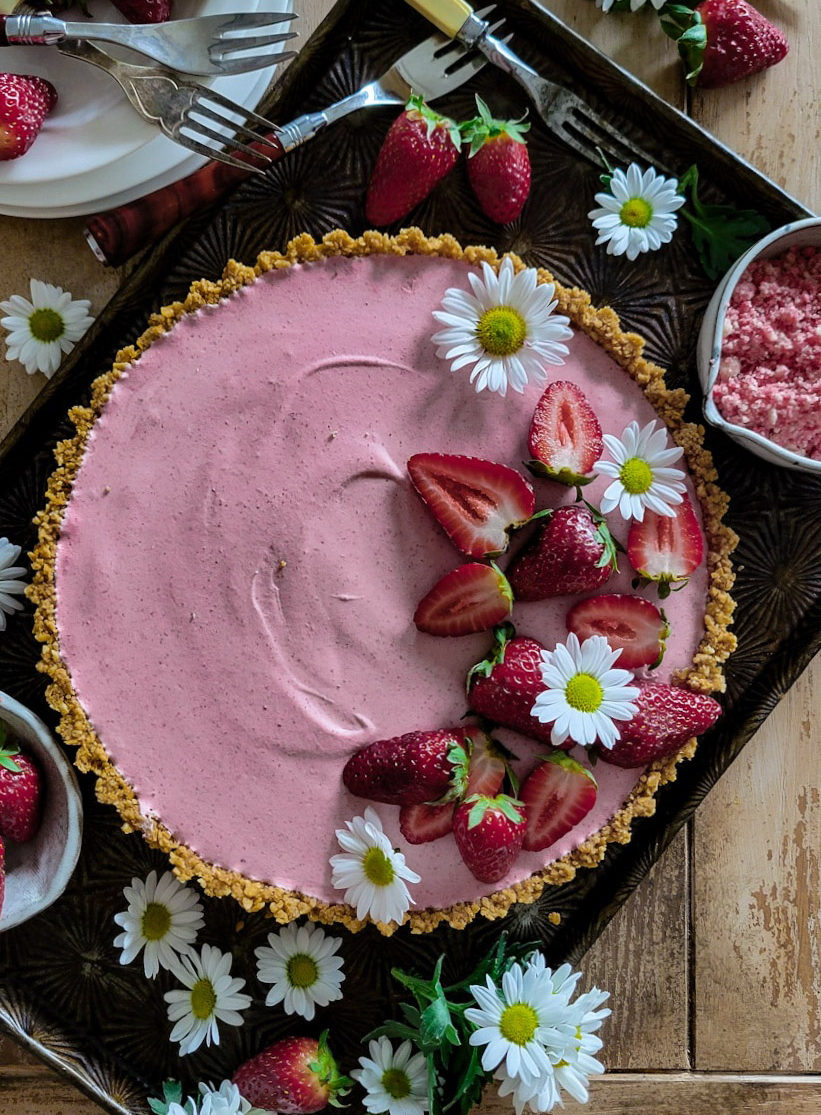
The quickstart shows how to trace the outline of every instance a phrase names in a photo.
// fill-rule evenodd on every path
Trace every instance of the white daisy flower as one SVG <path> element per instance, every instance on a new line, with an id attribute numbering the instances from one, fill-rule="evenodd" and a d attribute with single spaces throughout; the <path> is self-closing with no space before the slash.
<path id="1" fill-rule="evenodd" d="M 13 565 L 21 553 L 21 547 L 11 544 L 7 538 L 3 537 L 0 541 L 0 631 L 6 630 L 6 615 L 19 611 L 23 608 L 23 602 L 14 597 L 25 594 L 26 584 L 21 578 L 25 577 L 27 571 L 24 566 Z"/>
<path id="2" fill-rule="evenodd" d="M 555 993 L 546 972 L 529 965 L 524 969 L 516 962 L 503 976 L 500 991 L 488 975 L 485 986 L 473 984 L 469 989 L 480 1007 L 466 1009 L 464 1017 L 478 1028 L 470 1036 L 470 1045 L 485 1046 L 482 1056 L 482 1067 L 488 1072 L 494 1072 L 506 1089 L 505 1095 L 512 1091 L 506 1081 L 522 1081 L 526 1087 L 547 1080 L 553 1073 L 552 1050 L 556 1060 L 562 1057 L 572 1041 L 565 1019 L 567 998 Z"/>
<path id="3" fill-rule="evenodd" d="M 677 192 L 678 180 L 665 178 L 652 168 L 642 172 L 637 164 L 631 164 L 626 172 L 620 169 L 613 170 L 608 192 L 601 192 L 594 195 L 599 208 L 589 211 L 588 216 L 599 235 L 595 245 L 606 243 L 608 254 L 619 255 L 626 254 L 629 261 L 635 260 L 640 253 L 657 249 L 671 240 L 677 225 L 676 211 L 684 204 L 685 197 Z"/>
<path id="4" fill-rule="evenodd" d="M 616 0 L 596 0 L 597 7 L 601 8 L 604 13 L 609 12 Z M 633 13 L 644 6 L 646 0 L 630 0 L 630 9 Z M 668 0 L 651 0 L 653 7 L 659 11 Z"/>
<path id="5" fill-rule="evenodd" d="M 529 268 L 514 274 L 512 261 L 505 257 L 497 275 L 487 262 L 482 263 L 483 279 L 473 272 L 468 275 L 473 294 L 457 288 L 447 289 L 440 310 L 434 311 L 434 318 L 447 327 L 432 335 L 439 357 L 450 361 L 453 373 L 472 364 L 470 378 L 477 392 L 487 389 L 504 397 L 509 387 L 521 394 L 530 379 L 541 385 L 547 380 L 544 364 L 561 365 L 569 350 L 562 342 L 572 336 L 568 317 L 556 314 L 555 285 L 551 283 L 537 284 L 537 270 Z"/>
<path id="6" fill-rule="evenodd" d="M 392 848 L 375 810 L 368 806 L 363 817 L 358 816 L 346 822 L 347 829 L 336 830 L 336 837 L 344 853 L 331 857 L 332 885 L 345 891 L 344 900 L 354 906 L 358 919 L 368 918 L 383 923 L 395 922 L 401 923 L 412 901 L 405 882 L 418 883 L 421 877 L 406 865 L 404 855 Z"/>
<path id="7" fill-rule="evenodd" d="M 189 1097 L 182 1103 L 173 1101 L 168 1104 L 166 1111 L 166 1115 L 200 1115 L 197 1101 L 193 1098 Z"/>
<path id="8" fill-rule="evenodd" d="M 558 644 L 553 651 L 542 651 L 541 676 L 546 688 L 537 697 L 531 713 L 540 723 L 552 724 L 551 742 L 558 747 L 569 738 L 578 744 L 589 746 L 598 741 L 609 750 L 621 736 L 613 721 L 629 721 L 636 715 L 637 705 L 633 702 L 639 696 L 639 689 L 628 684 L 635 677 L 630 670 L 612 669 L 622 650 L 611 650 L 605 637 L 597 635 L 587 638 L 581 645 L 575 633 L 570 633 L 566 644 Z"/>
<path id="9" fill-rule="evenodd" d="M 63 355 L 69 353 L 95 320 L 88 313 L 91 303 L 87 300 L 73 300 L 71 294 L 57 286 L 31 278 L 30 285 L 31 301 L 20 295 L 14 295 L 6 301 L 0 302 L 0 310 L 5 315 L 0 322 L 9 334 L 6 340 L 7 360 L 20 360 L 29 375 L 41 371 L 48 379 L 57 371 Z"/>
<path id="10" fill-rule="evenodd" d="M 245 984 L 245 979 L 230 976 L 232 960 L 231 953 L 222 953 L 218 948 L 205 944 L 199 954 L 181 957 L 174 967 L 175 976 L 184 984 L 184 989 L 169 991 L 163 996 L 168 1004 L 168 1018 L 174 1025 L 170 1034 L 170 1041 L 180 1043 L 180 1056 L 195 1052 L 204 1041 L 206 1045 L 219 1044 L 218 1022 L 238 1027 L 243 1021 L 240 1012 L 250 1005 L 252 997 L 239 991 Z"/>
<path id="11" fill-rule="evenodd" d="M 199 1083 L 201 1102 L 198 1115 L 248 1115 L 255 1110 L 249 1101 L 242 1096 L 237 1086 L 227 1079 L 222 1082 L 218 1088 L 211 1084 Z"/>
<path id="12" fill-rule="evenodd" d="M 369 1042 L 369 1057 L 360 1057 L 359 1062 L 362 1067 L 351 1071 L 351 1077 L 359 1083 L 366 1093 L 363 1103 L 367 1111 L 376 1115 L 383 1113 L 390 1115 L 421 1115 L 428 1110 L 428 1086 L 426 1060 L 420 1052 L 414 1053 L 410 1041 L 404 1041 L 395 1052 L 389 1039 L 384 1036 Z"/>
<path id="13" fill-rule="evenodd" d="M 667 448 L 668 438 L 666 428 L 660 423 L 652 420 L 640 429 L 637 421 L 632 421 L 623 431 L 620 439 L 607 433 L 602 438 L 613 461 L 598 460 L 592 468 L 595 473 L 613 478 L 613 483 L 607 488 L 601 501 L 601 510 L 605 515 L 617 508 L 624 520 L 635 519 L 643 522 L 645 508 L 667 517 L 675 518 L 673 506 L 681 503 L 685 489 L 684 471 L 670 466 L 683 456 L 682 447 Z"/>
<path id="14" fill-rule="evenodd" d="M 342 958 L 336 954 L 342 940 L 334 937 L 328 937 L 318 925 L 297 926 L 291 923 L 279 931 L 268 935 L 268 945 L 256 949 L 258 979 L 263 983 L 273 985 L 265 998 L 266 1005 L 273 1006 L 282 1003 L 286 1014 L 297 1014 L 311 1021 L 315 1015 L 315 1006 L 323 1007 L 342 998 L 341 985 L 344 978 Z"/>
<path id="15" fill-rule="evenodd" d="M 136 877 L 122 890 L 129 907 L 124 911 L 114 915 L 114 921 L 125 931 L 114 939 L 114 945 L 121 949 L 120 964 L 130 964 L 143 949 L 143 970 L 148 978 L 154 978 L 161 968 L 172 969 L 178 956 L 192 952 L 198 932 L 204 925 L 203 908 L 195 892 L 181 883 L 169 870 L 158 881 L 157 872 L 153 869 L 144 881 Z"/>

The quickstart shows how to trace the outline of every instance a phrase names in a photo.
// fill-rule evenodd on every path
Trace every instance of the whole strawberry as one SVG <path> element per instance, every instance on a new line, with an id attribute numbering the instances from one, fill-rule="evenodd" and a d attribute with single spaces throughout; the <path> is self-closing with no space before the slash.
<path id="1" fill-rule="evenodd" d="M 482 882 L 495 883 L 506 875 L 520 852 L 526 831 L 526 823 L 522 803 L 502 793 L 494 797 L 472 795 L 456 807 L 453 819 L 453 833 L 461 857 L 473 875 Z"/>
<path id="2" fill-rule="evenodd" d="M 318 1040 L 310 1037 L 290 1037 L 278 1041 L 241 1065 L 231 1080 L 238 1087 L 241 1094 L 253 1107 L 286 1115 L 297 1115 L 321 1111 L 329 1104 L 341 1106 L 338 1101 L 350 1088 L 352 1081 L 341 1075 L 326 1041 L 327 1031 Z"/>
<path id="3" fill-rule="evenodd" d="M 343 783 L 351 793 L 371 800 L 389 804 L 410 805 L 425 803 L 441 803 L 461 797 L 466 787 L 470 740 L 464 728 L 414 732 L 375 742 L 362 748 L 347 761 L 342 772 Z"/>
<path id="4" fill-rule="evenodd" d="M 508 569 L 507 575 L 516 599 L 524 601 L 542 600 L 549 597 L 595 590 L 605 583 L 616 568 L 616 554 L 613 540 L 601 516 L 585 506 L 574 505 L 558 508 L 551 513 L 536 536 L 520 553 Z"/>
<path id="5" fill-rule="evenodd" d="M 595 750 L 598 757 L 609 763 L 626 768 L 643 766 L 657 758 L 674 752 L 691 738 L 702 733 L 715 723 L 722 711 L 718 702 L 711 697 L 679 687 L 656 683 L 643 686 L 636 701 L 637 711 L 632 720 L 620 728 L 621 735 L 611 750 L 597 744 Z"/>
<path id="6" fill-rule="evenodd" d="M 17 745 L 3 742 L 0 746 L 0 833 L 8 841 L 15 843 L 25 843 L 35 836 L 40 824 L 42 797 L 41 777 L 37 768 L 29 758 L 21 753 Z"/>
<path id="7" fill-rule="evenodd" d="M 679 52 L 686 68 L 688 82 L 703 88 L 713 88 L 728 85 L 778 63 L 788 53 L 789 45 L 781 31 L 745 0 L 703 0 L 692 11 L 680 5 L 669 5 L 661 12 L 662 25 L 666 33 L 677 41 Z"/>
<path id="8" fill-rule="evenodd" d="M 0 161 L 9 161 L 24 155 L 30 148 L 40 131 L 46 116 L 57 102 L 57 91 L 49 81 L 37 76 L 0 73 Z"/>
<path id="9" fill-rule="evenodd" d="M 168 20 L 171 14 L 171 0 L 112 0 L 115 6 L 131 23 L 159 23 Z"/>
<path id="10" fill-rule="evenodd" d="M 468 676 L 468 702 L 471 709 L 492 722 L 507 727 L 547 744 L 551 743 L 552 725 L 541 723 L 530 714 L 536 698 L 546 688 L 541 673 L 542 652 L 545 648 L 534 639 L 515 636 L 512 625 L 505 624 L 496 629 L 494 645 L 488 657 L 470 670 Z"/>
<path id="11" fill-rule="evenodd" d="M 477 94 L 476 101 L 479 116 L 461 126 L 463 137 L 469 144 L 467 171 L 469 182 L 485 215 L 496 223 L 505 224 L 518 218 L 529 195 L 531 183 L 531 167 L 524 134 L 530 127 L 521 121 L 495 120 L 486 104 Z"/>
<path id="12" fill-rule="evenodd" d="M 394 121 L 384 139 L 369 183 L 366 201 L 366 217 L 369 223 L 376 226 L 388 225 L 402 218 L 426 197 L 457 162 L 461 145 L 460 132 L 455 122 L 429 108 L 419 96 L 412 96 L 402 114 Z"/>

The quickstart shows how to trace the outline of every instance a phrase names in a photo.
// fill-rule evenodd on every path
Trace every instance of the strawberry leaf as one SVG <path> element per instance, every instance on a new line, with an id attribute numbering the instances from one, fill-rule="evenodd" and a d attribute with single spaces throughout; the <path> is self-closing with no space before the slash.
<path id="1" fill-rule="evenodd" d="M 512 623 L 505 622 L 493 628 L 493 642 L 487 657 L 469 669 L 467 676 L 466 687 L 468 693 L 476 680 L 483 677 L 489 677 L 494 667 L 503 661 L 508 642 L 515 637 L 515 629 Z"/>
<path id="2" fill-rule="evenodd" d="M 689 204 L 679 210 L 690 225 L 693 241 L 702 266 L 706 274 L 712 279 L 719 279 L 745 251 L 770 230 L 770 223 L 755 210 L 739 209 L 732 205 L 703 203 L 698 196 L 699 171 L 694 164 L 686 172 L 679 183 L 678 191 L 686 197 L 688 188 L 690 192 Z"/>
<path id="3" fill-rule="evenodd" d="M 20 754 L 20 746 L 13 742 L 4 746 L 5 740 L 5 726 L 3 726 L 3 737 L 0 741 L 0 767 L 8 770 L 14 773 L 21 773 L 21 768 L 18 763 L 14 761 L 14 757 Z"/>

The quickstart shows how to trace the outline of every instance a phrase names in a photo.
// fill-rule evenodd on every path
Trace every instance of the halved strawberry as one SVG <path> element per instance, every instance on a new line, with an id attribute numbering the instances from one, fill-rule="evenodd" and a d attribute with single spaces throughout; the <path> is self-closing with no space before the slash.
<path id="1" fill-rule="evenodd" d="M 533 474 L 571 486 L 588 484 L 593 478 L 589 473 L 604 450 L 601 426 L 586 397 L 579 387 L 569 381 L 555 381 L 547 387 L 537 404 L 530 427 L 529 449 L 533 459 L 527 464 Z"/>
<path id="2" fill-rule="evenodd" d="M 673 517 L 662 516 L 646 510 L 643 522 L 632 520 L 628 534 L 627 551 L 629 561 L 639 575 L 636 583 L 657 582 L 659 598 L 664 599 L 670 594 L 672 582 L 685 582 L 703 560 L 704 548 L 702 533 L 691 503 L 685 493 L 682 503 L 673 508 L 675 513 Z"/>
<path id="3" fill-rule="evenodd" d="M 399 814 L 400 832 L 410 844 L 420 844 L 434 841 L 444 836 L 452 831 L 453 824 L 454 802 L 449 802 L 441 805 L 423 803 L 401 806 Z"/>
<path id="4" fill-rule="evenodd" d="M 438 803 L 462 797 L 466 789 L 470 739 L 462 728 L 411 732 L 398 737 L 376 741 L 362 748 L 348 759 L 342 771 L 343 783 L 350 792 L 358 796 L 389 804 L 408 805 L 426 803 Z"/>
<path id="5" fill-rule="evenodd" d="M 419 603 L 413 618 L 418 629 L 432 635 L 449 637 L 465 635 L 489 629 L 510 616 L 513 604 L 513 594 L 506 578 L 496 566 L 469 562 L 446 574 Z"/>
<path id="6" fill-rule="evenodd" d="M 535 497 L 533 488 L 521 474 L 511 467 L 474 457 L 436 453 L 419 453 L 409 458 L 407 465 L 413 485 L 434 516 L 460 551 L 471 557 L 492 556 L 504 552 L 509 544 L 508 531 L 525 523 L 535 512 Z"/>
<path id="7" fill-rule="evenodd" d="M 617 664 L 619 668 L 633 669 L 643 666 L 658 666 L 663 657 L 669 626 L 663 613 L 651 602 L 638 596 L 627 594 L 603 594 L 584 599 L 572 607 L 566 615 L 567 630 L 575 633 L 581 642 L 593 635 L 604 636 L 612 650 L 621 649 L 621 654 Z"/>
<path id="8" fill-rule="evenodd" d="M 557 752 L 544 758 L 523 783 L 519 796 L 525 807 L 527 827 L 523 845 L 525 850 L 537 851 L 548 847 L 578 824 L 594 806 L 597 796 L 597 782 L 587 768 L 563 752 Z"/>
<path id="9" fill-rule="evenodd" d="M 498 741 L 479 728 L 468 728 L 464 730 L 470 735 L 473 744 L 470 756 L 466 796 L 479 795 L 493 797 L 501 791 L 506 774 L 513 780 L 513 776 L 508 760 L 515 757 Z"/>
<path id="10" fill-rule="evenodd" d="M 627 768 L 643 766 L 657 758 L 674 752 L 691 738 L 699 735 L 715 723 L 722 711 L 718 702 L 710 696 L 667 684 L 655 683 L 641 687 L 636 701 L 637 711 L 633 719 L 620 728 L 620 737 L 610 750 L 597 743 L 594 750 L 597 756 L 608 763 Z"/>

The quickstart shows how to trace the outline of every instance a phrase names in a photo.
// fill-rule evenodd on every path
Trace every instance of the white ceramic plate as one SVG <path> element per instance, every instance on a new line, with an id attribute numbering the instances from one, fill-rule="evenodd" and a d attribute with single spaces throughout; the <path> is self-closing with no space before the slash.
<path id="1" fill-rule="evenodd" d="M 130 200 L 189 173 L 206 161 L 164 138 L 139 118 L 109 75 L 86 63 L 64 57 L 51 47 L 13 47 L 2 51 L 2 65 L 7 71 L 37 73 L 50 78 L 58 88 L 60 99 L 31 150 L 22 158 L 0 165 L 0 212 L 10 216 L 53 217 L 84 215 Z M 292 11 L 292 0 L 175 0 L 174 15 L 180 18 L 236 10 Z M 255 107 L 273 77 L 274 67 L 213 82 L 199 78 L 246 107 Z M 91 0 L 96 18 L 122 21 L 107 0 Z"/>

